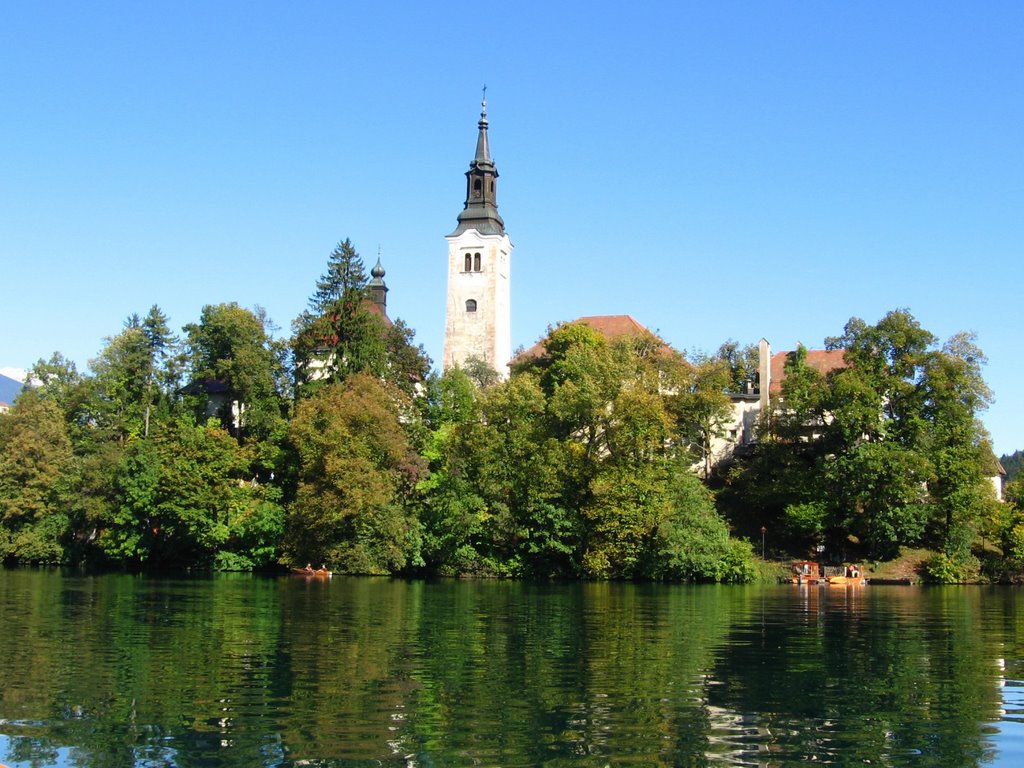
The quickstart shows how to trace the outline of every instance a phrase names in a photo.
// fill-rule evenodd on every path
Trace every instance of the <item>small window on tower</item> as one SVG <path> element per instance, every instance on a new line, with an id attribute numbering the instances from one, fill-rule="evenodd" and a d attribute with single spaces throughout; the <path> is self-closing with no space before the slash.
<path id="1" fill-rule="evenodd" d="M 475 253 L 473 261 L 474 262 L 473 267 L 474 271 L 478 272 L 481 271 L 481 257 L 480 253 Z"/>
<path id="2" fill-rule="evenodd" d="M 482 181 L 478 178 L 473 181 L 473 188 L 474 196 L 479 197 L 481 193 L 482 187 Z"/>
<path id="3" fill-rule="evenodd" d="M 466 301 L 466 312 L 477 312 L 477 303 L 475 299 L 470 299 Z"/>
<path id="4" fill-rule="evenodd" d="M 468 272 L 471 271 L 472 265 L 472 260 L 471 256 L 468 252 L 465 256 L 465 264 L 464 271 Z"/>

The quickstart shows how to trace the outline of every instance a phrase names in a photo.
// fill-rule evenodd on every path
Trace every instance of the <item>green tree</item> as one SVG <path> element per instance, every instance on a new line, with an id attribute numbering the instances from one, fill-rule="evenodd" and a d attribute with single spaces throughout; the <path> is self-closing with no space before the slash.
<path id="1" fill-rule="evenodd" d="M 312 392 L 323 382 L 341 382 L 351 374 L 366 371 L 383 378 L 387 367 L 387 329 L 384 319 L 372 310 L 367 278 L 363 261 L 347 238 L 338 244 L 328 258 L 327 270 L 318 281 L 316 290 L 309 300 L 309 307 L 293 324 L 293 341 L 297 375 L 302 386 L 300 392 Z"/>
<path id="2" fill-rule="evenodd" d="M 485 388 L 494 385 L 501 381 L 501 377 L 496 370 L 493 369 L 487 361 L 477 356 L 471 356 L 465 360 L 462 366 L 463 371 L 478 388 Z"/>
<path id="3" fill-rule="evenodd" d="M 28 373 L 27 380 L 32 382 L 32 387 L 42 398 L 54 401 L 69 422 L 73 422 L 80 406 L 82 395 L 82 377 L 73 361 L 69 360 L 56 351 L 48 360 L 38 360 Z"/>
<path id="4" fill-rule="evenodd" d="M 704 484 L 684 467 L 679 466 L 667 476 L 665 493 L 667 502 L 662 515 L 649 538 L 649 553 L 644 575 L 653 579 L 698 582 L 721 582 L 740 583 L 752 581 L 754 577 L 752 548 L 748 542 L 731 538 L 727 524 L 715 507 L 713 496 Z"/>
<path id="5" fill-rule="evenodd" d="M 1005 454 L 999 457 L 999 461 L 1006 471 L 1006 481 L 1010 482 L 1016 479 L 1022 467 L 1024 467 L 1024 450 L 1015 450 L 1013 454 Z"/>
<path id="6" fill-rule="evenodd" d="M 668 405 L 675 422 L 674 428 L 680 443 L 686 447 L 694 460 L 701 463 L 703 477 L 709 477 L 714 463 L 713 446 L 715 439 L 723 436 L 726 423 L 731 419 L 733 412 L 732 403 L 726 391 L 733 385 L 735 375 L 727 359 L 698 356 L 694 362 L 680 361 L 668 381 Z"/>
<path id="7" fill-rule="evenodd" d="M 139 325 L 145 336 L 149 352 L 145 374 L 146 388 L 143 435 L 148 437 L 152 408 L 164 406 L 165 415 L 178 387 L 181 371 L 180 341 L 170 330 L 168 319 L 159 307 L 154 304 Z"/>
<path id="8" fill-rule="evenodd" d="M 832 552 L 842 552 L 850 541 L 859 541 L 868 555 L 889 557 L 905 544 L 931 543 L 953 562 L 970 565 L 973 536 L 996 518 L 991 491 L 985 477 L 989 449 L 977 416 L 991 397 L 980 373 L 985 358 L 970 335 L 959 334 L 937 350 L 934 337 L 905 310 L 894 310 L 872 326 L 856 318 L 849 320 L 842 336 L 827 339 L 828 348 L 843 350 L 845 365 L 824 376 L 808 365 L 806 349 L 798 349 L 787 363 L 780 406 L 775 409 L 756 456 L 740 462 L 723 497 L 734 508 L 746 502 L 760 508 L 758 513 L 808 542 L 823 538 L 832 542 Z M 761 492 L 763 488 L 774 489 L 774 495 Z"/>
<path id="9" fill-rule="evenodd" d="M 327 385 L 299 404 L 289 432 L 299 460 L 298 488 L 287 522 L 286 559 L 294 564 L 317 560 L 343 572 L 373 574 L 395 573 L 420 564 L 419 530 L 415 517 L 405 501 L 423 471 L 419 457 L 413 451 L 400 421 L 404 406 L 400 392 L 365 373 L 351 376 L 344 384 Z"/>
<path id="10" fill-rule="evenodd" d="M 921 446 L 935 467 L 935 478 L 929 489 L 936 507 L 935 519 L 940 539 L 948 539 L 956 525 L 974 526 L 986 513 L 986 506 L 994 499 L 986 474 L 990 449 L 986 433 L 978 420 L 978 413 L 988 407 L 992 394 L 981 376 L 981 366 L 987 361 L 971 334 L 958 334 L 949 340 L 941 350 L 933 351 L 923 359 L 920 388 L 922 403 L 922 418 L 930 427 L 921 435 Z"/>
<path id="11" fill-rule="evenodd" d="M 492 562 L 506 562 L 511 574 L 543 577 L 576 575 L 576 559 L 580 535 L 579 498 L 584 475 L 588 472 L 582 447 L 574 441 L 559 440 L 549 413 L 550 403 L 534 375 L 522 375 L 485 390 L 481 398 L 482 423 L 466 432 L 462 452 L 486 503 L 486 537 L 480 545 Z"/>
<path id="12" fill-rule="evenodd" d="M 590 578 L 636 578 L 657 570 L 657 566 L 643 562 L 649 546 L 649 538 L 668 514 L 668 502 L 665 495 L 665 469 L 659 464 L 647 463 L 639 466 L 631 466 L 610 464 L 601 468 L 591 483 L 589 499 L 581 511 L 585 526 L 585 541 L 582 563 L 583 574 Z"/>
<path id="13" fill-rule="evenodd" d="M 260 483 L 251 471 L 252 448 L 240 446 L 229 433 L 213 422 L 198 427 L 184 417 L 167 424 L 154 439 L 133 439 L 122 455 L 112 481 L 113 495 L 104 513 L 93 518 L 97 530 L 96 549 L 107 561 L 137 567 L 215 567 L 241 571 L 266 566 L 274 562 L 283 529 L 283 507 L 279 504 L 280 491 L 271 485 Z"/>
<path id="14" fill-rule="evenodd" d="M 731 392 L 739 393 L 744 392 L 756 381 L 758 375 L 759 357 L 759 349 L 757 344 L 750 344 L 743 346 L 730 338 L 720 346 L 714 357 L 724 363 L 729 371 L 729 383 L 726 389 Z"/>
<path id="15" fill-rule="evenodd" d="M 132 325 L 130 318 L 128 324 L 118 335 L 106 338 L 104 347 L 96 358 L 89 362 L 93 376 L 84 382 L 88 395 L 86 420 L 94 431 L 93 439 L 111 439 L 123 442 L 134 436 L 142 435 L 145 431 L 152 357 L 149 341 L 140 325 Z"/>
<path id="16" fill-rule="evenodd" d="M 339 382 L 356 373 L 367 372 L 396 386 L 412 397 L 425 381 L 430 369 L 430 360 L 422 346 L 413 344 L 414 332 L 401 320 L 392 321 L 380 312 L 371 300 L 365 269 L 361 258 L 347 238 L 337 246 L 328 258 L 327 271 L 321 276 L 307 309 L 294 321 L 292 343 L 299 394 L 306 397 L 328 382 Z"/>
<path id="17" fill-rule="evenodd" d="M 932 471 L 931 464 L 919 453 L 893 442 L 863 442 L 829 461 L 826 472 L 835 494 L 833 501 L 836 516 L 831 527 L 839 529 L 839 538 L 852 534 L 864 543 L 873 555 L 888 558 L 895 556 L 901 545 L 918 541 L 925 530 L 928 517 L 926 490 Z"/>
<path id="18" fill-rule="evenodd" d="M 208 305 L 203 308 L 199 322 L 186 325 L 190 385 L 189 390 L 197 399 L 197 417 L 202 421 L 211 402 L 217 404 L 214 413 L 224 428 L 235 433 L 242 440 L 253 438 L 264 441 L 280 427 L 285 409 L 284 393 L 278 389 L 285 378 L 280 357 L 269 331 L 269 322 L 262 310 L 251 311 L 233 303 Z"/>
<path id="19" fill-rule="evenodd" d="M 422 498 L 420 513 L 423 543 L 422 552 L 425 567 L 430 571 L 449 575 L 476 572 L 480 555 L 476 549 L 483 535 L 486 516 L 486 504 L 468 474 L 476 468 L 471 459 L 478 458 L 472 450 L 462 453 L 459 449 L 468 443 L 466 433 L 479 427 L 480 410 L 475 384 L 463 370 L 456 368 L 446 371 L 441 377 L 431 380 L 429 422 L 432 428 L 423 453 L 429 472 L 416 486 Z"/>
<path id="20" fill-rule="evenodd" d="M 73 490 L 76 467 L 62 412 L 53 401 L 43 398 L 31 388 L 25 388 L 10 412 L 0 416 L 0 559 L 31 563 L 59 563 L 65 560 L 65 541 L 69 531 L 67 508 Z"/>

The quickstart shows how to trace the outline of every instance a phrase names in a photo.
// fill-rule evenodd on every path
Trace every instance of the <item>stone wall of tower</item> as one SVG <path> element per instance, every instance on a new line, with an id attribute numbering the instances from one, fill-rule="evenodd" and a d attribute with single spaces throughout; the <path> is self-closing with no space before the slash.
<path id="1" fill-rule="evenodd" d="M 446 327 L 443 365 L 445 369 L 462 365 L 469 357 L 478 357 L 495 369 L 503 379 L 508 375 L 508 364 L 511 358 L 511 320 L 510 266 L 512 246 L 508 235 L 482 235 L 473 228 L 455 236 L 449 236 L 448 295 L 446 313 Z M 471 301 L 475 309 L 468 308 Z"/>

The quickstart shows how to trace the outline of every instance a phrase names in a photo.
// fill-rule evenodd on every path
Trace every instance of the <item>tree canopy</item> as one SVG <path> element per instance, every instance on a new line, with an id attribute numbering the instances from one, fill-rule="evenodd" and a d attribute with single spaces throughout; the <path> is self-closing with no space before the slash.
<path id="1" fill-rule="evenodd" d="M 676 352 L 650 332 L 612 338 L 582 322 L 553 325 L 532 356 L 520 356 L 508 381 L 476 363 L 437 375 L 407 326 L 371 306 L 362 261 L 347 239 L 334 250 L 291 339 L 278 339 L 265 312 L 228 303 L 206 305 L 178 339 L 159 306 L 129 317 L 82 374 L 58 353 L 34 366 L 29 386 L 0 420 L 0 558 L 6 562 L 103 565 L 136 568 L 267 568 L 315 563 L 345 573 L 556 578 L 745 581 L 755 577 L 754 541 L 765 527 L 777 557 L 816 553 L 833 560 L 889 557 L 908 545 L 934 549 L 928 572 L 939 581 L 1024 575 L 1024 495 L 1019 478 L 1008 484 L 1005 504 L 996 503 L 990 482 L 999 467 L 978 416 L 992 398 L 981 373 L 985 358 L 972 335 L 959 333 L 942 344 L 906 310 L 891 311 L 873 325 L 854 317 L 816 353 L 800 347 L 787 357 L 784 379 L 752 442 L 728 457 L 720 448 L 737 422 L 737 403 L 755 404 L 756 348 L 728 341 L 713 354 Z"/>

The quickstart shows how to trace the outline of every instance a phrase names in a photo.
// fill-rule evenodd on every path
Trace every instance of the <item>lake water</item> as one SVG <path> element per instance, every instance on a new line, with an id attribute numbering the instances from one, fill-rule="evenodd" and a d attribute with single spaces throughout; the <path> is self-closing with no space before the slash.
<path id="1" fill-rule="evenodd" d="M 115 575 L 88 577 L 16 569 L 0 572 L 0 762 L 15 768 L 42 766 L 613 766 L 796 765 L 811 761 L 843 766 L 1017 766 L 1024 762 L 1024 593 L 1014 588 L 753 587 L 592 584 L 541 585 L 483 581 L 408 582 L 384 579 L 223 576 L 213 578 L 169 579 Z"/>

